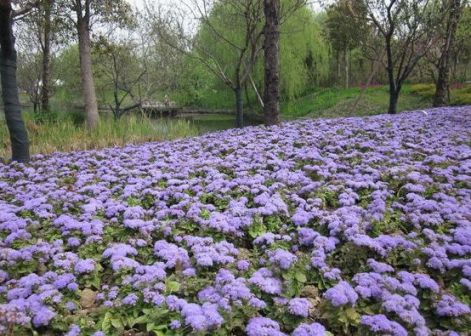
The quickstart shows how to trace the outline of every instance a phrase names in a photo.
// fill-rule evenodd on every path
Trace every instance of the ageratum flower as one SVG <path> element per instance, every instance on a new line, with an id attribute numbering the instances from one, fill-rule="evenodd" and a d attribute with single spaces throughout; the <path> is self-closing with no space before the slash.
<path id="1" fill-rule="evenodd" d="M 75 265 L 74 269 L 76 273 L 80 274 L 85 273 L 90 273 L 95 269 L 96 263 L 93 259 L 82 259 L 84 260 L 79 260 Z"/>
<path id="2" fill-rule="evenodd" d="M 394 336 L 407 336 L 408 334 L 407 330 L 403 326 L 398 323 L 394 321 L 389 320 L 385 315 L 381 314 L 375 315 L 366 315 L 362 316 L 360 324 L 367 326 L 372 332 L 377 334 L 382 335 L 386 334 Z"/>
<path id="3" fill-rule="evenodd" d="M 64 334 L 64 336 L 79 336 L 81 331 L 81 328 L 78 326 L 74 324 L 72 324 L 69 329 L 67 333 Z"/>
<path id="4" fill-rule="evenodd" d="M 163 259 L 166 263 L 166 268 L 171 268 L 175 267 L 178 263 L 185 267 L 186 267 L 190 264 L 189 259 L 188 253 L 185 249 L 181 248 L 174 244 L 169 243 L 164 240 L 160 240 L 155 243 L 154 247 L 154 251 L 155 255 Z"/>
<path id="5" fill-rule="evenodd" d="M 245 330 L 248 336 L 283 336 L 287 335 L 280 331 L 280 327 L 277 322 L 265 317 L 253 317 L 249 322 Z"/>
<path id="6" fill-rule="evenodd" d="M 308 317 L 309 313 L 309 309 L 311 308 L 311 304 L 309 300 L 304 298 L 294 298 L 289 301 L 288 306 L 288 310 L 291 314 L 303 317 Z"/>
<path id="7" fill-rule="evenodd" d="M 436 311 L 439 316 L 452 316 L 456 317 L 464 315 L 471 313 L 471 310 L 469 306 L 457 300 L 454 296 L 450 295 L 444 295 L 440 301 L 439 301 L 437 306 Z"/>
<path id="8" fill-rule="evenodd" d="M 255 285 L 265 292 L 269 294 L 281 294 L 282 288 L 282 282 L 278 279 L 274 277 L 272 271 L 266 268 L 261 268 L 253 273 L 251 279 L 250 277 L 249 282 Z"/>
<path id="9" fill-rule="evenodd" d="M 207 334 L 221 333 L 223 324 L 231 326 L 225 316 L 242 315 L 241 328 L 271 335 L 294 330 L 294 336 L 345 332 L 326 318 L 324 327 L 313 323 L 294 326 L 281 319 L 251 321 L 259 309 L 261 316 L 278 309 L 292 310 L 302 320 L 306 311 L 293 297 L 290 282 L 282 277 L 295 263 L 306 268 L 306 274 L 322 277 L 332 289 L 302 288 L 302 296 L 319 296 L 332 305 L 328 310 L 356 305 L 374 310 L 376 315 L 365 317 L 358 331 L 380 335 L 404 335 L 405 331 L 421 336 L 444 333 L 431 324 L 433 317 L 446 317 L 450 336 L 468 332 L 461 320 L 468 318 L 469 305 L 452 296 L 456 289 L 469 290 L 471 278 L 471 264 L 467 257 L 471 252 L 470 233 L 471 193 L 469 186 L 471 171 L 471 149 L 470 145 L 471 113 L 470 107 L 431 109 L 427 115 L 416 112 L 360 118 L 347 118 L 292 121 L 274 128 L 250 127 L 225 131 L 182 140 L 78 152 L 35 156 L 29 165 L 0 163 L 0 335 L 8 325 L 20 333 L 50 329 L 53 333 L 65 332 L 78 322 L 74 307 L 93 274 L 101 278 L 102 287 L 96 289 L 96 302 L 103 310 L 89 322 L 97 324 L 106 312 L 142 302 L 169 311 L 167 325 L 177 320 L 185 330 Z M 64 330 L 57 330 L 53 320 L 67 321 Z M 404 263 L 403 256 L 412 258 L 410 263 Z M 444 280 L 438 284 L 437 272 Z"/>
<path id="10" fill-rule="evenodd" d="M 325 327 L 318 323 L 315 323 L 309 324 L 304 323 L 300 325 L 293 331 L 292 336 L 324 336 L 326 335 L 326 331 Z"/>
<path id="11" fill-rule="evenodd" d="M 124 305 L 135 306 L 139 299 L 137 295 L 135 294 L 130 294 L 128 295 L 122 299 L 122 302 Z"/>
<path id="12" fill-rule="evenodd" d="M 281 249 L 277 249 L 268 253 L 270 262 L 277 265 L 282 269 L 286 270 L 290 268 L 293 263 L 297 261 L 298 258 L 293 254 L 288 251 Z"/>
<path id="13" fill-rule="evenodd" d="M 348 282 L 344 281 L 340 281 L 339 283 L 325 292 L 324 297 L 329 300 L 332 305 L 336 307 L 348 304 L 354 305 L 358 299 L 358 295 Z"/>

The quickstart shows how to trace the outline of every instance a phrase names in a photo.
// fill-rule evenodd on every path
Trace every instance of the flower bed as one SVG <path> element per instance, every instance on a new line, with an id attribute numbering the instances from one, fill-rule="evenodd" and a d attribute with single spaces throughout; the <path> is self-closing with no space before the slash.
<path id="1" fill-rule="evenodd" d="M 272 128 L 254 127 L 215 133 L 191 139 L 111 149 L 36 157 L 29 166 L 16 165 L 0 166 L 0 334 L 15 335 L 62 333 L 69 335 L 180 335 L 184 334 L 269 336 L 284 335 L 465 335 L 471 328 L 471 108 L 465 107 L 378 117 L 296 121 Z"/>

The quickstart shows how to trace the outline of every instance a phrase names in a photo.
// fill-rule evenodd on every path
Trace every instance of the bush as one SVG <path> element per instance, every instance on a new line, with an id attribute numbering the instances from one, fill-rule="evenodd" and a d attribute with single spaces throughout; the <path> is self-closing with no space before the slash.
<path id="1" fill-rule="evenodd" d="M 471 92 L 466 92 L 471 90 L 468 89 L 467 91 L 465 90 L 460 91 L 452 93 L 451 102 L 452 105 L 471 105 Z"/>
<path id="2" fill-rule="evenodd" d="M 83 110 L 72 110 L 68 112 L 67 112 L 65 116 L 76 126 L 79 126 L 84 124 L 85 122 L 85 114 Z"/>
<path id="3" fill-rule="evenodd" d="M 432 98 L 435 93 L 435 84 L 413 84 L 412 86 L 411 84 L 410 92 L 413 94 L 419 95 L 428 98 Z"/>

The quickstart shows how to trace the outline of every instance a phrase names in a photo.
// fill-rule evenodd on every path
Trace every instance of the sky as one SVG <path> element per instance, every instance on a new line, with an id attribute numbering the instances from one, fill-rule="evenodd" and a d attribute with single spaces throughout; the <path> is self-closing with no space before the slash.
<path id="1" fill-rule="evenodd" d="M 156 4 L 160 3 L 163 4 L 170 5 L 173 3 L 179 2 L 179 0 L 147 0 L 148 2 Z M 138 7 L 139 8 L 143 8 L 143 5 L 145 0 L 125 0 L 128 2 L 133 5 Z M 320 4 L 319 6 L 319 1 L 311 1 L 312 3 L 312 8 L 313 6 L 314 10 L 319 11 L 321 8 Z M 331 2 L 329 1 L 324 1 L 327 2 Z"/>

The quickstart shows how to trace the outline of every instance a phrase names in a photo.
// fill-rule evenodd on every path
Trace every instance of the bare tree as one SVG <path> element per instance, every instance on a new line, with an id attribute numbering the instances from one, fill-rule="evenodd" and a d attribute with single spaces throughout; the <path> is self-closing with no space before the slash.
<path id="1" fill-rule="evenodd" d="M 54 4 L 54 0 L 43 0 L 42 12 L 43 24 L 42 35 L 40 39 L 41 43 L 42 55 L 43 53 L 42 62 L 42 76 L 41 99 L 41 109 L 45 112 L 49 112 L 50 84 L 51 70 L 50 72 L 51 64 L 51 44 L 53 32 L 52 11 Z"/>
<path id="2" fill-rule="evenodd" d="M 79 45 L 80 68 L 82 89 L 85 106 L 86 120 L 86 124 L 89 129 L 93 129 L 97 127 L 99 120 L 98 107 L 93 73 L 91 47 L 91 32 L 94 24 L 99 23 L 121 22 L 124 25 L 129 21 L 130 5 L 123 0 L 55 0 L 63 12 L 63 14 L 76 29 Z"/>
<path id="3" fill-rule="evenodd" d="M 243 127 L 243 87 L 250 80 L 253 69 L 263 49 L 262 39 L 263 33 L 263 25 L 259 24 L 263 21 L 263 3 L 259 0 L 225 0 L 221 1 L 209 0 L 182 0 L 179 4 L 167 9 L 160 8 L 147 11 L 158 13 L 154 18 L 155 24 L 154 28 L 161 40 L 188 56 L 196 59 L 202 63 L 226 85 L 234 92 L 236 109 L 236 127 Z M 192 32 L 188 18 L 192 18 L 193 22 L 197 22 L 199 26 L 193 26 L 194 30 L 206 30 L 214 40 L 214 45 L 209 45 L 201 42 Z M 217 44 L 232 52 L 234 56 L 234 64 L 230 67 L 226 67 L 217 52 L 212 47 Z M 243 30 L 243 38 L 239 40 L 233 36 L 226 33 L 228 25 L 235 31 Z M 224 8 L 231 13 L 225 16 L 219 15 Z M 226 26 L 222 29 L 221 25 Z"/>
<path id="4" fill-rule="evenodd" d="M 440 51 L 440 55 L 436 64 L 438 72 L 436 83 L 436 89 L 433 100 L 433 106 L 436 107 L 447 105 L 449 102 L 449 80 L 452 55 L 454 48 L 456 34 L 461 15 L 468 1 L 466 0 L 443 0 L 447 15 L 445 17 L 442 46 Z"/>
<path id="5" fill-rule="evenodd" d="M 99 74 L 105 77 L 105 82 L 110 84 L 113 94 L 113 104 L 108 104 L 111 110 L 115 119 L 119 119 L 126 113 L 142 106 L 142 98 L 138 91 L 138 85 L 142 79 L 147 73 L 147 68 L 142 66 L 137 60 L 137 55 L 132 51 L 136 49 L 136 45 L 129 40 L 116 42 L 112 42 L 106 39 L 100 39 L 99 43 L 96 44 L 96 48 L 101 60 L 99 67 Z M 110 85 L 106 85 L 107 90 Z"/>
<path id="6" fill-rule="evenodd" d="M 386 55 L 386 64 L 384 64 L 387 72 L 389 84 L 389 94 L 390 96 L 388 113 L 393 114 L 397 113 L 397 103 L 403 85 L 418 63 L 425 55 L 434 42 L 436 36 L 435 29 L 439 21 L 439 13 L 437 1 L 427 0 L 365 0 L 368 18 L 374 25 L 383 39 L 383 45 Z"/>
<path id="7" fill-rule="evenodd" d="M 33 109 L 34 113 L 40 112 L 41 104 L 41 93 L 42 61 L 41 56 L 37 53 L 24 53 L 18 52 L 19 55 L 17 65 L 17 82 L 18 86 L 21 90 L 25 91 L 29 98 L 31 104 L 33 104 Z"/>

